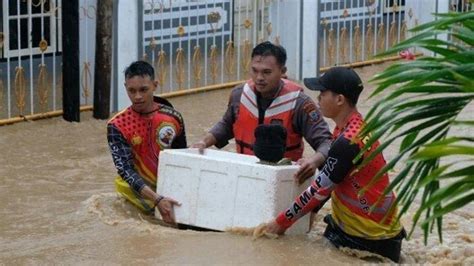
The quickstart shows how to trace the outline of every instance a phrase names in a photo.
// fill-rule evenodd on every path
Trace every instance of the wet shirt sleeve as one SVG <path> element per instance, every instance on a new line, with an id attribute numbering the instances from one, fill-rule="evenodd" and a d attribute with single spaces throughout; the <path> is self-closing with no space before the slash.
<path id="1" fill-rule="evenodd" d="M 220 121 L 213 126 L 209 132 L 216 138 L 217 142 L 215 146 L 218 148 L 221 148 L 227 145 L 230 139 L 234 138 L 233 131 L 233 125 L 236 120 L 240 102 L 240 97 L 242 93 L 242 88 L 238 87 L 239 88 L 234 89 L 231 94 L 229 98 L 227 109 L 224 115 Z"/>
<path id="2" fill-rule="evenodd" d="M 107 125 L 107 137 L 109 146 L 115 166 L 121 178 L 129 184 L 131 188 L 138 192 L 146 185 L 140 175 L 135 171 L 134 166 L 132 149 L 117 127 L 111 124 Z"/>
<path id="3" fill-rule="evenodd" d="M 279 225 L 285 228 L 288 228 L 300 218 L 311 211 L 318 211 L 326 203 L 335 187 L 339 183 L 343 181 L 344 177 L 350 174 L 355 165 L 353 160 L 359 152 L 360 149 L 358 145 L 341 136 L 333 144 L 328 153 L 328 157 L 324 164 L 323 168 L 316 177 L 312 184 L 296 198 L 289 208 L 279 214 L 276 220 Z"/>
<path id="4" fill-rule="evenodd" d="M 314 150 L 323 154 L 327 158 L 329 149 L 331 144 L 331 134 L 328 125 L 325 121 L 319 109 L 311 98 L 305 94 L 301 93 L 300 97 L 297 100 L 295 110 L 295 114 L 293 117 L 293 124 L 296 131 L 301 134 Z"/>
<path id="5" fill-rule="evenodd" d="M 181 127 L 180 134 L 176 136 L 171 145 L 171 148 L 174 149 L 187 148 L 187 143 L 186 134 L 185 130 L 184 121 L 180 115 L 179 123 L 180 127 Z"/>

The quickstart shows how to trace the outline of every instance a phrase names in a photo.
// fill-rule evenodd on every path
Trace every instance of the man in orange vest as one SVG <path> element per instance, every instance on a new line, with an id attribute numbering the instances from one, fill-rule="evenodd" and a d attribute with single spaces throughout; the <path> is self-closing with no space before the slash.
<path id="1" fill-rule="evenodd" d="M 385 174 L 363 194 L 359 195 L 360 190 L 372 180 L 379 170 L 383 168 L 386 163 L 382 154 L 376 155 L 373 160 L 360 169 L 356 169 L 361 160 L 354 163 L 354 159 L 365 145 L 366 139 L 360 139 L 358 135 L 363 123 L 363 119 L 356 107 L 359 95 L 363 88 L 362 82 L 354 70 L 342 67 L 334 67 L 321 77 L 305 79 L 304 83 L 309 89 L 321 91 L 318 98 L 321 111 L 323 115 L 334 120 L 336 127 L 333 133 L 333 141 L 324 166 L 310 186 L 297 197 L 290 207 L 279 214 L 276 219 L 267 225 L 266 232 L 271 233 L 282 234 L 301 217 L 311 211 L 316 212 L 330 199 L 332 203 L 332 214 L 327 215 L 324 220 L 327 224 L 324 236 L 337 247 L 347 247 L 352 249 L 365 250 L 388 258 L 396 262 L 399 262 L 402 240 L 405 236 L 405 232 L 397 218 L 396 198 L 393 191 L 379 199 L 389 184 L 389 176 Z M 377 141 L 364 155 L 365 158 L 380 145 Z"/>
<path id="2" fill-rule="evenodd" d="M 154 69 L 150 64 L 144 61 L 138 61 L 131 64 L 125 71 L 125 89 L 133 105 L 116 114 L 107 124 L 107 134 L 108 142 L 114 163 L 120 176 L 116 178 L 115 183 L 117 192 L 144 212 L 150 213 L 157 207 L 164 221 L 171 224 L 175 224 L 174 211 L 174 205 L 180 205 L 177 201 L 171 198 L 156 194 L 158 160 L 160 151 L 166 148 L 187 148 L 183 118 L 180 113 L 173 108 L 169 102 L 153 95 L 158 83 L 154 79 Z"/>
<path id="3" fill-rule="evenodd" d="M 255 140 L 254 131 L 257 126 L 263 124 L 277 124 L 283 126 L 287 131 L 285 156 L 301 165 L 294 177 L 301 182 L 313 175 L 315 171 L 326 159 L 330 143 L 330 134 L 327 123 L 323 119 L 317 106 L 311 98 L 305 95 L 300 85 L 283 78 L 286 73 L 286 61 L 287 57 L 285 49 L 279 45 L 275 45 L 270 42 L 264 42 L 257 45 L 253 50 L 251 56 L 251 67 L 250 71 L 251 79 L 233 89 L 230 96 L 227 110 L 223 117 L 205 136 L 201 141 L 194 143 L 191 147 L 202 150 L 213 145 L 220 148 L 228 144 L 228 140 L 235 138 L 237 153 L 254 155 L 253 147 Z M 316 152 L 311 158 L 302 158 L 304 145 L 302 138 L 306 140 Z"/>

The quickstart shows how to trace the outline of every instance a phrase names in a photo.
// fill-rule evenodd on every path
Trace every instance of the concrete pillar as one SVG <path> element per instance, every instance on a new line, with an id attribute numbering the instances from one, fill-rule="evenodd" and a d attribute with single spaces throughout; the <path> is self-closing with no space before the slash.
<path id="1" fill-rule="evenodd" d="M 287 75 L 292 79 L 300 79 L 301 67 L 300 63 L 301 61 L 301 43 L 300 39 L 301 33 L 301 13 L 302 1 L 296 0 L 279 0 L 271 2 L 270 11 L 270 17 L 269 19 L 273 26 L 274 31 L 278 29 L 280 36 L 280 44 L 286 49 L 288 58 L 286 65 L 288 69 Z M 277 5 L 279 6 L 279 17 L 277 13 Z"/>
<path id="2" fill-rule="evenodd" d="M 279 30 L 280 41 L 281 45 L 286 48 L 288 56 L 287 64 L 288 70 L 288 76 L 293 79 L 300 80 L 305 77 L 315 76 L 317 73 L 317 39 L 318 11 L 318 1 L 314 0 L 301 1 L 297 0 L 279 0 L 271 2 L 270 9 L 270 22 L 272 23 L 274 31 Z M 278 35 L 276 31 L 273 35 Z"/>
<path id="3" fill-rule="evenodd" d="M 319 57 L 318 50 L 319 35 L 318 33 L 320 24 L 318 15 L 319 9 L 318 1 L 302 1 L 302 16 L 303 20 L 302 25 L 302 51 L 301 56 L 302 64 L 301 75 L 300 79 L 307 77 L 312 77 L 316 76 L 317 72 Z"/>
<path id="4" fill-rule="evenodd" d="M 117 111 L 123 109 L 131 104 L 123 85 L 125 81 L 123 72 L 130 63 L 139 59 L 139 48 L 141 44 L 140 40 L 138 38 L 139 34 L 136 29 L 141 29 L 138 24 L 139 10 L 137 1 L 121 0 L 123 1 L 118 1 L 115 16 L 116 29 L 114 33 L 114 56 L 113 60 L 115 69 L 113 70 L 114 82 L 115 97 Z"/>

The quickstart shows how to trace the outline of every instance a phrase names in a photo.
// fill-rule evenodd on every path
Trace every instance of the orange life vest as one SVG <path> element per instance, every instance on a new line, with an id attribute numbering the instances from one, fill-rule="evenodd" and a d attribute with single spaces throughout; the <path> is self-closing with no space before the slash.
<path id="1" fill-rule="evenodd" d="M 159 104 L 159 110 L 149 117 L 144 116 L 134 111 L 130 107 L 119 113 L 109 121 L 117 127 L 130 145 L 133 153 L 135 169 L 144 180 L 146 184 L 153 188 L 156 188 L 157 180 L 157 170 L 159 154 L 161 150 L 170 147 L 175 137 L 182 133 L 182 127 L 177 119 L 169 113 L 171 109 L 163 105 Z"/>
<path id="2" fill-rule="evenodd" d="M 263 124 L 278 123 L 285 127 L 287 131 L 286 147 L 285 157 L 295 161 L 302 157 L 304 147 L 301 135 L 295 132 L 292 125 L 292 119 L 297 99 L 302 89 L 299 85 L 287 80 L 283 80 L 283 86 L 278 94 L 269 107 L 265 111 Z M 250 79 L 244 86 L 240 101 L 239 110 L 236 120 L 233 125 L 233 132 L 236 143 L 238 153 L 253 155 L 253 145 L 255 141 L 254 132 L 259 123 L 259 113 L 257 103 L 257 95 L 256 95 L 253 82 Z"/>

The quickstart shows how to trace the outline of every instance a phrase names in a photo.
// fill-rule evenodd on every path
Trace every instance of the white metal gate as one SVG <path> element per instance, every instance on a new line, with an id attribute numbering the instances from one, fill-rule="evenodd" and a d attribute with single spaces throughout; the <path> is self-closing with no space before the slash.
<path id="1" fill-rule="evenodd" d="M 1 0 L 0 12 L 1 16 L 0 23 L 0 121 L 10 121 L 22 120 L 26 117 L 37 115 L 41 116 L 52 112 L 56 113 L 62 110 L 62 44 L 61 15 L 61 0 Z M 96 0 L 81 0 L 79 9 L 80 31 L 81 91 L 81 105 L 91 104 L 93 92 L 92 78 L 95 47 L 95 26 Z"/>

